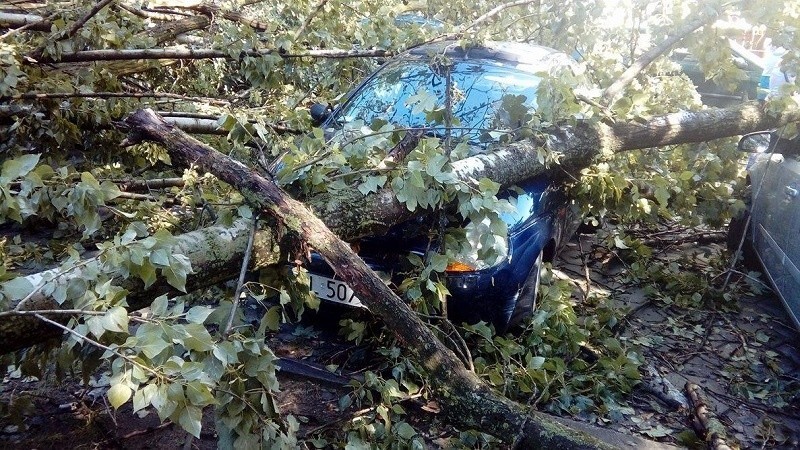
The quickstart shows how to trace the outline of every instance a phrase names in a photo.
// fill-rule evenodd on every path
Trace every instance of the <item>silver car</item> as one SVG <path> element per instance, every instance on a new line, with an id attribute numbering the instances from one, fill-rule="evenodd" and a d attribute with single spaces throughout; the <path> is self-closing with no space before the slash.
<path id="1" fill-rule="evenodd" d="M 733 252 L 740 248 L 745 265 L 752 268 L 761 268 L 770 281 L 789 312 L 796 327 L 800 329 L 800 254 L 800 138 L 788 139 L 781 138 L 777 132 L 759 132 L 745 135 L 739 142 L 739 149 L 752 153 L 748 166 L 749 191 L 745 200 L 748 208 L 740 215 L 732 219 L 729 227 L 728 246 Z"/>

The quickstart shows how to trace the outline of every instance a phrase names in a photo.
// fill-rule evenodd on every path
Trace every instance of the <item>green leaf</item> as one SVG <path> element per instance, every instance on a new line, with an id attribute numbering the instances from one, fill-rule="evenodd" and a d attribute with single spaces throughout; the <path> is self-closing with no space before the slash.
<path id="1" fill-rule="evenodd" d="M 265 313 L 262 319 L 262 324 L 268 328 L 272 331 L 276 331 L 279 329 L 281 320 L 281 308 L 278 306 L 273 306 Z"/>
<path id="2" fill-rule="evenodd" d="M 152 315 L 157 316 L 163 316 L 167 312 L 168 302 L 168 297 L 165 295 L 161 295 L 154 300 L 151 304 L 150 308 Z"/>
<path id="3" fill-rule="evenodd" d="M 137 330 L 136 335 L 138 342 L 137 346 L 146 357 L 150 359 L 153 359 L 166 349 L 171 346 L 171 343 L 166 341 L 161 327 L 155 324 L 146 323 L 139 326 Z"/>
<path id="4" fill-rule="evenodd" d="M 668 202 L 670 197 L 669 191 L 663 186 L 659 186 L 655 191 L 655 197 L 659 204 L 664 207 L 668 206 Z"/>
<path id="5" fill-rule="evenodd" d="M 35 286 L 25 277 L 18 277 L 2 284 L 2 291 L 6 297 L 7 297 L 11 300 L 20 300 L 24 298 L 32 292 Z"/>
<path id="6" fill-rule="evenodd" d="M 133 412 L 136 412 L 150 405 L 152 400 L 153 396 L 157 394 L 157 386 L 154 384 L 146 384 L 143 388 L 136 391 L 133 396 Z"/>
<path id="7" fill-rule="evenodd" d="M 371 176 L 366 178 L 363 183 L 358 185 L 358 190 L 364 195 L 368 195 L 369 193 L 376 192 L 385 184 L 388 178 L 384 175 L 379 176 Z"/>
<path id="8" fill-rule="evenodd" d="M 195 437 L 199 439 L 202 426 L 201 422 L 202 418 L 202 409 L 191 405 L 188 405 L 181 411 L 178 422 L 180 426 Z"/>
<path id="9" fill-rule="evenodd" d="M 211 351 L 214 347 L 214 340 L 205 327 L 201 324 L 190 323 L 185 326 L 185 329 L 188 335 L 183 341 L 183 345 L 190 350 L 201 351 Z"/>
<path id="10" fill-rule="evenodd" d="M 401 422 L 396 424 L 394 428 L 398 435 L 402 438 L 407 440 L 411 440 L 417 433 L 415 429 L 412 426 L 405 422 Z"/>
<path id="11" fill-rule="evenodd" d="M 149 260 L 153 265 L 161 267 L 169 266 L 169 255 L 166 249 L 159 249 L 152 252 L 149 256 Z"/>
<path id="12" fill-rule="evenodd" d="M 132 392 L 131 388 L 125 384 L 117 384 L 112 386 L 107 393 L 107 396 L 110 403 L 116 410 L 130 399 Z"/>
<path id="13" fill-rule="evenodd" d="M 532 357 L 528 363 L 528 368 L 531 369 L 536 370 L 541 369 L 541 368 L 545 361 L 545 358 L 540 356 L 535 356 L 537 357 Z"/>
<path id="14" fill-rule="evenodd" d="M 29 155 L 24 155 L 11 159 L 5 161 L 2 166 L 2 170 L 0 172 L 0 178 L 10 181 L 26 175 L 35 167 L 39 160 L 40 156 L 39 154 L 27 154 Z"/>
<path id="15" fill-rule="evenodd" d="M 127 311 L 124 307 L 116 306 L 108 310 L 102 318 L 103 328 L 106 330 L 113 332 L 127 332 L 128 328 L 128 316 Z"/>
<path id="16" fill-rule="evenodd" d="M 200 324 L 204 323 L 207 318 L 213 311 L 213 309 L 208 307 L 202 306 L 193 306 L 186 314 L 186 320 L 191 323 L 195 323 Z"/>
<path id="17" fill-rule="evenodd" d="M 186 392 L 186 396 L 193 405 L 201 407 L 216 403 L 215 399 L 208 386 L 200 381 L 192 381 L 187 385 Z"/>
<path id="18" fill-rule="evenodd" d="M 101 316 L 91 316 L 86 322 L 89 332 L 96 337 L 99 338 L 104 334 L 106 330 L 103 322 L 104 318 Z"/>

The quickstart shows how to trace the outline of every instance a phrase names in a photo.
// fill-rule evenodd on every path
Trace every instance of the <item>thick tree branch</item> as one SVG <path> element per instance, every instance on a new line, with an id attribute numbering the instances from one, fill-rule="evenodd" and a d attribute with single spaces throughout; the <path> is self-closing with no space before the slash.
<path id="1" fill-rule="evenodd" d="M 453 162 L 453 167 L 458 179 L 469 184 L 471 179 L 489 178 L 507 187 L 538 175 L 561 170 L 573 171 L 590 165 L 595 157 L 622 151 L 693 142 L 700 142 L 778 127 L 783 124 L 800 121 L 800 111 L 785 111 L 771 115 L 763 104 L 750 102 L 730 109 L 706 109 L 694 112 L 682 112 L 655 117 L 643 123 L 620 123 L 610 126 L 601 123 L 592 125 L 584 124 L 572 129 L 552 130 L 548 149 L 561 154 L 560 167 L 545 167 L 538 162 L 537 149 L 540 145 L 531 141 L 520 141 L 495 151 Z M 386 188 L 365 197 L 356 189 L 338 191 L 336 195 L 322 194 L 308 199 L 308 203 L 325 222 L 343 238 L 347 240 L 386 232 L 391 226 L 409 218 L 411 214 L 405 206 L 397 200 L 392 190 Z"/>
<path id="2" fill-rule="evenodd" d="M 118 50 L 110 49 L 81 51 L 62 55 L 58 60 L 47 58 L 38 60 L 39 63 L 67 63 L 97 61 L 135 60 L 144 59 L 234 59 L 248 56 L 253 57 L 261 57 L 271 55 L 275 55 L 285 58 L 306 58 L 304 57 L 337 59 L 344 58 L 374 58 L 391 56 L 393 52 L 385 50 L 352 50 L 332 49 L 312 50 L 296 53 L 284 53 L 278 50 L 271 49 L 255 50 L 247 50 L 231 56 L 227 51 L 212 49 L 191 49 L 183 47 L 169 47 L 158 49 L 126 49 Z"/>
<path id="3" fill-rule="evenodd" d="M 241 13 L 234 11 L 224 9 L 212 4 L 202 4 L 200 5 L 192 6 L 186 9 L 194 10 L 211 16 L 216 15 L 221 16 L 227 20 L 247 25 L 256 30 L 261 31 L 269 31 L 269 23 L 259 21 L 248 17 Z"/>
<path id="4" fill-rule="evenodd" d="M 19 100 L 52 99 L 75 98 L 98 98 L 102 99 L 113 98 L 162 98 L 207 103 L 211 105 L 224 106 L 231 105 L 228 100 L 219 98 L 201 97 L 196 97 L 164 92 L 52 92 L 48 93 L 32 92 L 28 92 L 6 96 L 0 96 L 0 101 Z"/>
<path id="5" fill-rule="evenodd" d="M 703 142 L 758 131 L 776 128 L 787 123 L 800 121 L 800 110 L 788 108 L 779 112 L 769 111 L 767 104 L 752 101 L 726 109 L 709 108 L 696 111 L 684 111 L 655 117 L 643 123 L 633 122 L 619 122 L 610 129 L 612 137 L 607 149 L 612 152 L 687 143 Z"/>
<path id="6" fill-rule="evenodd" d="M 0 27 L 4 27 L 17 29 L 23 27 L 30 30 L 44 32 L 51 31 L 52 23 L 39 15 L 15 13 L 0 12 Z"/>
<path id="7" fill-rule="evenodd" d="M 157 45 L 165 43 L 175 39 L 181 35 L 193 31 L 207 28 L 211 23 L 210 17 L 203 15 L 197 15 L 161 24 L 142 32 L 155 40 Z"/>
<path id="8" fill-rule="evenodd" d="M 691 406 L 690 415 L 690 419 L 695 430 L 700 437 L 707 443 L 709 450 L 732 450 L 732 447 L 726 443 L 730 441 L 727 437 L 726 428 L 718 418 L 709 405 L 702 392 L 701 388 L 696 384 L 687 381 L 685 386 L 685 390 Z"/>
<path id="9" fill-rule="evenodd" d="M 88 21 L 109 4 L 116 0 L 102 0 L 95 4 L 85 15 L 75 22 L 73 24 L 65 34 L 58 38 L 62 40 L 68 39 L 74 36 Z"/>
<path id="10" fill-rule="evenodd" d="M 551 144 L 552 149 L 562 154 L 561 162 L 564 167 L 579 168 L 590 164 L 595 156 L 605 153 L 687 142 L 696 142 L 778 127 L 783 124 L 800 121 L 800 111 L 769 115 L 763 105 L 753 102 L 730 109 L 721 110 L 709 109 L 691 113 L 685 112 L 656 117 L 644 123 L 620 123 L 612 127 L 603 125 L 581 127 L 554 135 Z M 409 218 L 411 214 L 403 204 L 397 201 L 393 192 L 387 188 L 364 197 L 357 189 L 339 191 L 334 197 L 328 194 L 317 195 L 306 200 L 327 226 L 343 238 L 350 239 L 386 232 L 390 227 Z M 459 179 L 469 182 L 470 178 L 478 179 L 487 177 L 505 186 L 509 186 L 531 177 L 561 168 L 547 168 L 537 163 L 536 146 L 533 142 L 519 142 L 497 151 L 454 162 L 454 169 Z M 39 342 L 28 331 L 35 328 L 36 324 L 16 331 L 4 328 L 0 322 L 0 342 L 15 342 L 16 347 L 0 347 L 0 353 Z M 246 229 L 237 227 L 229 232 L 222 228 L 215 232 L 202 234 L 210 241 L 201 248 L 215 247 L 217 235 L 236 232 L 236 252 L 244 251 Z M 235 269 L 224 272 L 232 279 L 241 261 L 241 253 L 232 253 L 214 255 L 216 264 Z M 7 339 L 5 333 L 15 333 L 17 341 Z M 196 235 L 188 240 L 198 243 L 202 236 Z M 192 256 L 193 268 L 201 267 Z M 153 295 L 143 292 L 143 296 Z"/>
<path id="11" fill-rule="evenodd" d="M 606 105 L 610 105 L 624 88 L 634 80 L 639 73 L 657 58 L 671 49 L 674 45 L 699 28 L 709 23 L 718 17 L 718 12 L 704 14 L 686 24 L 658 45 L 652 48 L 643 54 L 620 75 L 620 77 L 607 87 L 603 93 L 602 98 Z"/>

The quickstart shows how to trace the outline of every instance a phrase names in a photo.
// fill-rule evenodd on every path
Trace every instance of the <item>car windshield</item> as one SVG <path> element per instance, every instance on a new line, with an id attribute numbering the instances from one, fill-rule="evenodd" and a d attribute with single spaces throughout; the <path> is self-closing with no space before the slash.
<path id="1" fill-rule="evenodd" d="M 451 77 L 451 99 L 453 118 L 451 135 L 458 139 L 465 137 L 473 144 L 482 143 L 497 139 L 505 131 L 510 131 L 526 123 L 529 109 L 535 107 L 536 91 L 541 77 L 495 60 L 485 59 L 456 60 L 446 67 L 434 65 L 428 59 L 404 59 L 389 63 L 363 85 L 337 113 L 332 123 L 337 128 L 359 120 L 371 125 L 376 119 L 401 127 L 430 128 L 434 134 L 444 136 L 443 113 L 448 72 Z"/>

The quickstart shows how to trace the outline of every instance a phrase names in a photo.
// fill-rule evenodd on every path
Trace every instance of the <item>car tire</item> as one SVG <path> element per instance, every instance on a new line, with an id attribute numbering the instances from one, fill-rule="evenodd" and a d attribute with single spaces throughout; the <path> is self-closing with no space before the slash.
<path id="1" fill-rule="evenodd" d="M 750 214 L 749 209 L 745 209 L 738 215 L 731 218 L 728 229 L 727 240 L 727 246 L 732 258 L 743 239 L 740 260 L 745 267 L 749 269 L 758 269 L 759 267 L 752 241 L 752 236 L 750 224 Z"/>
<path id="2" fill-rule="evenodd" d="M 528 276 L 524 282 L 517 297 L 515 306 L 508 323 L 508 329 L 520 327 L 526 318 L 530 317 L 533 313 L 536 307 L 538 293 L 541 276 L 541 270 L 543 261 L 544 249 L 540 251 Z"/>

